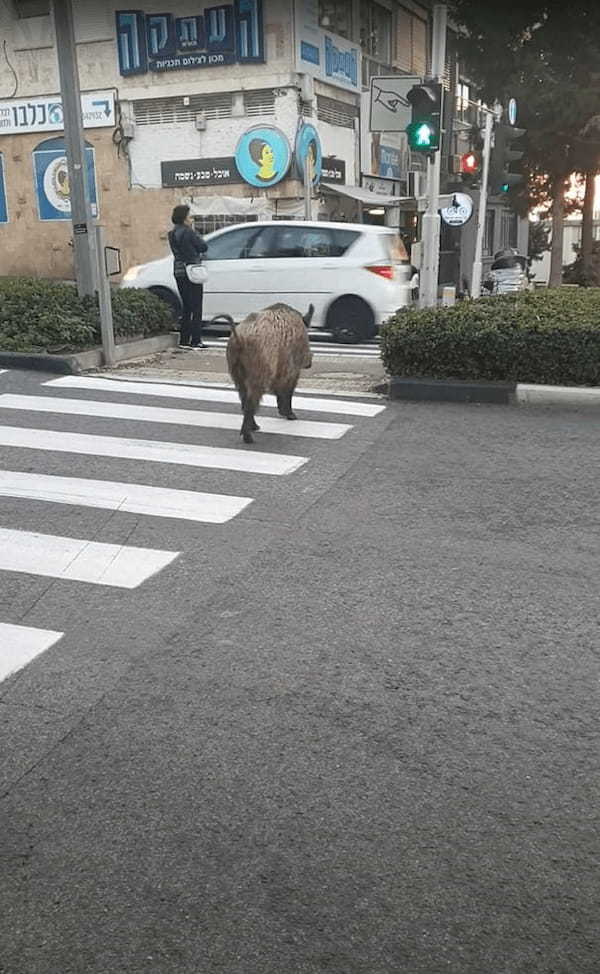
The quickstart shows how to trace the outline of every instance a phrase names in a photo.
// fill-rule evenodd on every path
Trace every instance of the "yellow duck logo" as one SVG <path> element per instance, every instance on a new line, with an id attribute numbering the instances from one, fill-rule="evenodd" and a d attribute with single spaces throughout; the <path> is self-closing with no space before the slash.
<path id="1" fill-rule="evenodd" d="M 257 177 L 266 182 L 273 180 L 277 174 L 277 172 L 274 167 L 275 158 L 273 149 L 269 144 L 261 140 L 254 140 L 250 145 L 249 150 L 251 157 L 258 167 Z"/>

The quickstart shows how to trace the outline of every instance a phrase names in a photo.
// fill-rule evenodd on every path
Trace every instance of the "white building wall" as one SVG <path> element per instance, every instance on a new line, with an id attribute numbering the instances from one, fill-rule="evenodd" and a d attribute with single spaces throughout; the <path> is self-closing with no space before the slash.
<path id="1" fill-rule="evenodd" d="M 293 89 L 284 89 L 275 99 L 275 115 L 207 120 L 205 131 L 197 131 L 193 122 L 143 125 L 136 126 L 134 139 L 129 145 L 132 183 L 145 188 L 161 187 L 161 161 L 233 156 L 239 138 L 254 124 L 276 125 L 283 131 L 293 148 L 298 116 L 298 103 L 297 92 Z M 212 192 L 219 192 L 219 187 L 212 187 Z"/>

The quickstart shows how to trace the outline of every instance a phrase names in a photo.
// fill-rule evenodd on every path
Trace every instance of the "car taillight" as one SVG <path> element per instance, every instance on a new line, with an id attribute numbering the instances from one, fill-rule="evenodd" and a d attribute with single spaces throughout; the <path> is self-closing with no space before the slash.
<path id="1" fill-rule="evenodd" d="M 365 269 L 377 275 L 389 280 L 393 280 L 395 275 L 394 265 L 386 264 L 384 265 L 366 265 Z"/>

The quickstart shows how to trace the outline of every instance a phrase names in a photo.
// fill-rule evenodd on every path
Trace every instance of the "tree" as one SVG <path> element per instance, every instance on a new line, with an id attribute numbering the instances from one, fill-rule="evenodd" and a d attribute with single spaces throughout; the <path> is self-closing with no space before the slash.
<path id="1" fill-rule="evenodd" d="M 528 246 L 528 255 L 531 260 L 541 260 L 544 253 L 550 250 L 550 235 L 549 227 L 546 222 L 540 220 L 536 221 L 531 221 L 529 225 Z"/>
<path id="2" fill-rule="evenodd" d="M 598 159 L 588 133 L 590 121 L 596 113 L 600 88 L 600 4 L 595 0 L 579 0 L 576 11 L 558 0 L 487 6 L 476 0 L 455 0 L 452 13 L 464 30 L 459 46 L 465 62 L 486 99 L 504 101 L 511 96 L 516 97 L 520 106 L 518 124 L 527 129 L 527 144 L 524 165 L 527 183 L 514 198 L 515 206 L 522 212 L 543 201 L 552 207 L 553 237 L 550 284 L 559 284 L 561 279 L 563 222 L 565 209 L 565 189 L 572 172 L 590 173 L 590 184 L 597 171 Z"/>

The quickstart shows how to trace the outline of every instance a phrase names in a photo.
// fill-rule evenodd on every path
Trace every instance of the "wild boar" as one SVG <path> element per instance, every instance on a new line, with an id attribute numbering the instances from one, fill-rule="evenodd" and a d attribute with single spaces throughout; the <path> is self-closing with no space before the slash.
<path id="1" fill-rule="evenodd" d="M 255 442 L 251 433 L 259 429 L 255 419 L 255 415 L 263 395 L 269 392 L 276 396 L 280 415 L 290 420 L 296 419 L 292 406 L 292 397 L 302 369 L 311 367 L 312 359 L 307 331 L 314 312 L 312 303 L 304 316 L 286 304 L 277 303 L 259 312 L 250 314 L 236 326 L 229 316 L 218 316 L 229 320 L 232 330 L 227 347 L 227 362 L 231 377 L 239 393 L 243 415 L 243 420 L 240 433 L 245 443 Z"/>

